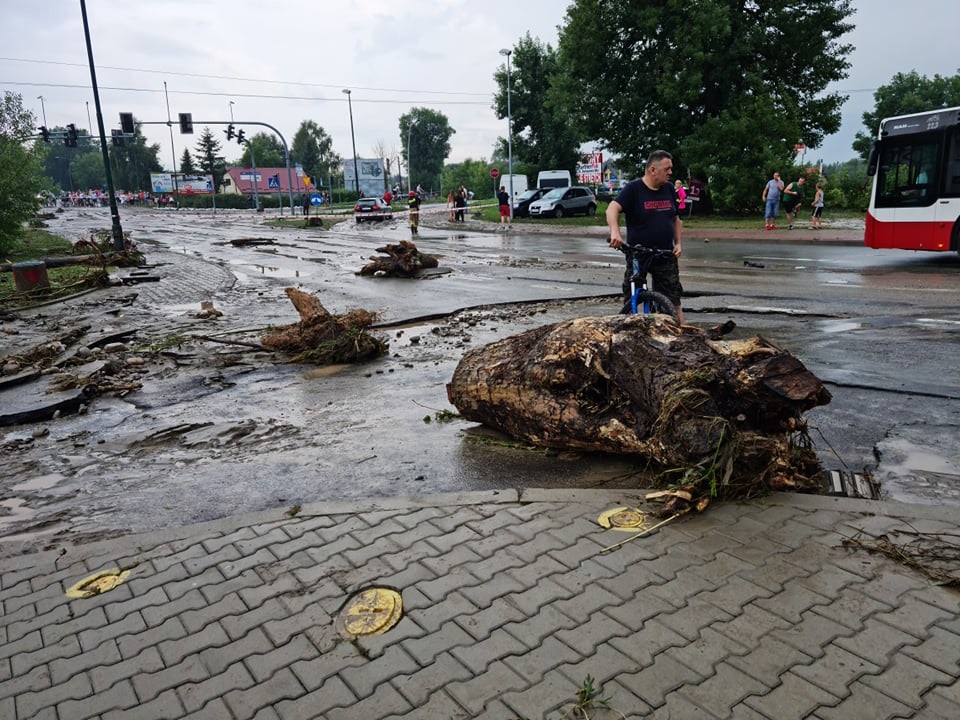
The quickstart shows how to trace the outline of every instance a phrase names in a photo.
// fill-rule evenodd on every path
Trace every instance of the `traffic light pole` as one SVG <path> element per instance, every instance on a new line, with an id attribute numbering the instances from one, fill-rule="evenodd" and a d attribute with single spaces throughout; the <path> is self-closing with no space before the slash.
<path id="1" fill-rule="evenodd" d="M 288 186 L 291 216 L 295 214 L 294 207 L 292 173 L 290 163 L 288 145 L 283 135 L 273 126 L 266 123 L 254 121 L 207 121 L 193 120 L 193 125 L 225 125 L 229 126 L 236 125 L 253 125 L 262 126 L 268 128 L 276 134 L 280 139 L 283 145 L 284 151 L 285 164 L 288 177 Z M 137 121 L 136 125 L 167 125 L 168 121 Z"/>
<path id="2" fill-rule="evenodd" d="M 85 0 L 81 0 L 80 4 L 91 76 L 92 88 L 95 104 L 100 141 L 110 205 L 112 224 L 112 234 L 115 251 L 122 252 L 126 249 L 113 182 L 109 159 L 109 153 L 107 145 L 96 76 L 91 42 L 87 17 Z"/>

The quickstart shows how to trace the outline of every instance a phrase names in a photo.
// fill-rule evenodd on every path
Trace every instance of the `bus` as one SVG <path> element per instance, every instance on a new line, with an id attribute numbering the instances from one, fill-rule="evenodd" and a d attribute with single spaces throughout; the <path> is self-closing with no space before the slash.
<path id="1" fill-rule="evenodd" d="M 893 248 L 932 251 L 960 251 L 960 106 L 921 113 L 888 118 L 881 122 L 878 137 L 873 143 L 868 162 L 867 175 L 874 177 L 865 227 L 865 246 L 877 249 Z"/>

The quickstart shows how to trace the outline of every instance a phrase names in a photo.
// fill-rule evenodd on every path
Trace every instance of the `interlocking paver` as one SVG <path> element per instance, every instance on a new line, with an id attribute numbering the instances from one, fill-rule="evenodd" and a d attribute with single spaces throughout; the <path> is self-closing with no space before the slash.
<path id="1" fill-rule="evenodd" d="M 352 718 L 420 720 L 424 717 L 559 720 L 588 673 L 621 712 L 652 718 L 728 717 L 743 720 L 799 718 L 952 717 L 960 715 L 960 606 L 955 593 L 886 558 L 841 545 L 841 535 L 875 514 L 887 513 L 875 526 L 902 524 L 897 505 L 773 495 L 761 502 L 719 504 L 607 553 L 600 549 L 628 535 L 599 529 L 594 520 L 601 511 L 625 503 L 618 493 L 538 490 L 521 502 L 513 492 L 494 502 L 468 494 L 446 502 L 390 500 L 371 513 L 361 503 L 328 503 L 331 512 L 286 519 L 280 511 L 264 512 L 258 520 L 219 521 L 172 539 L 168 533 L 74 547 L 51 576 L 18 563 L 0 578 L 0 710 L 16 720 L 63 716 L 170 718 Z M 398 587 L 404 598 L 404 616 L 389 632 L 348 641 L 338 636 L 332 619 L 352 592 L 372 581 Z M 112 592 L 81 602 L 62 597 L 66 585 L 118 561 L 140 561 L 128 581 Z M 907 521 L 924 528 L 924 509 L 911 509 Z M 947 516 L 935 507 L 929 511 L 942 526 Z"/>
<path id="2" fill-rule="evenodd" d="M 228 691 L 223 696 L 224 701 L 237 718 L 251 718 L 255 716 L 256 711 L 286 699 L 295 699 L 304 695 L 306 691 L 289 669 L 283 668 L 268 678 L 249 688 Z"/>
<path id="3" fill-rule="evenodd" d="M 430 696 L 454 681 L 467 679 L 474 675 L 472 671 L 459 662 L 455 657 L 448 653 L 444 653 L 436 657 L 435 661 L 407 675 L 402 675 L 392 678 L 390 682 L 414 708 L 422 708 L 427 702 Z"/>

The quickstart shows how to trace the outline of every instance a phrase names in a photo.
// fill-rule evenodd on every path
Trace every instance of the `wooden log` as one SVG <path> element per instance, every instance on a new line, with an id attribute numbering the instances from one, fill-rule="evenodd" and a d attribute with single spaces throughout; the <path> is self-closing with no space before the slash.
<path id="1" fill-rule="evenodd" d="M 535 329 L 470 351 L 459 364 L 447 389 L 449 399 L 462 416 L 539 446 L 599 451 L 640 456 L 679 482 L 686 475 L 690 484 L 706 483 L 715 494 L 742 494 L 768 487 L 812 487 L 812 475 L 820 468 L 813 453 L 796 453 L 791 436 L 802 428 L 801 412 L 830 401 L 828 390 L 793 356 L 758 336 L 744 341 L 711 341 L 705 332 L 654 316 L 612 316 L 581 318 Z"/>
<path id="2" fill-rule="evenodd" d="M 412 277 L 422 269 L 439 267 L 437 257 L 421 253 L 412 242 L 403 240 L 398 244 L 389 244 L 376 250 L 376 252 L 385 254 L 380 256 L 369 256 L 371 261 L 360 270 L 359 274 L 366 275 Z"/>

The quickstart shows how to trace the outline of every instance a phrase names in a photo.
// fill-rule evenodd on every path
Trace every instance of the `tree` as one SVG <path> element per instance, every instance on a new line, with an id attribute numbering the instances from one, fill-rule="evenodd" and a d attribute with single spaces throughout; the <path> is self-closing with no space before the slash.
<path id="1" fill-rule="evenodd" d="M 293 138 L 291 150 L 291 161 L 299 162 L 306 174 L 328 184 L 333 187 L 333 177 L 344 160 L 333 150 L 332 139 L 321 126 L 311 120 L 306 120 L 301 123 Z"/>
<path id="2" fill-rule="evenodd" d="M 196 169 L 194 165 L 192 156 L 191 156 L 188 148 L 185 148 L 181 157 L 179 172 L 190 175 L 196 174 Z"/>
<path id="3" fill-rule="evenodd" d="M 558 106 L 551 96 L 552 82 L 561 74 L 557 53 L 549 44 L 545 45 L 528 34 L 514 47 L 511 58 L 510 89 L 511 130 L 514 162 L 528 165 L 533 168 L 574 170 L 578 160 L 579 140 L 575 125 L 564 108 Z M 498 118 L 507 119 L 507 80 L 506 63 L 493 74 L 498 87 L 493 106 Z M 498 138 L 493 156 L 507 158 L 508 146 L 506 138 Z"/>
<path id="4" fill-rule="evenodd" d="M 70 164 L 70 172 L 73 185 L 79 190 L 85 190 L 95 188 L 102 188 L 106 186 L 106 175 L 102 155 L 98 152 L 88 152 L 75 156 Z M 124 189 L 128 187 L 125 183 L 118 182 L 117 189 Z M 115 182 L 121 179 L 115 176 Z"/>
<path id="5" fill-rule="evenodd" d="M 915 71 L 895 74 L 889 84 L 879 87 L 874 94 L 875 105 L 873 110 L 864 113 L 862 117 L 866 131 L 857 133 L 852 147 L 863 159 L 867 159 L 872 141 L 876 138 L 880 123 L 884 118 L 913 113 L 923 112 L 942 107 L 952 107 L 960 105 L 960 75 L 945 77 L 937 74 L 931 79 L 920 75 Z"/>
<path id="6" fill-rule="evenodd" d="M 847 75 L 850 47 L 839 39 L 853 27 L 844 21 L 854 13 L 849 0 L 787 0 L 779 3 L 733 2 L 726 0 L 663 0 L 657 3 L 628 3 L 609 0 L 576 0 L 569 8 L 559 41 L 559 59 L 563 76 L 554 80 L 552 99 L 566 109 L 583 136 L 601 141 L 613 153 L 639 169 L 647 155 L 660 147 L 674 154 L 675 175 L 684 176 L 688 168 L 700 167 L 713 186 L 713 200 L 724 209 L 752 209 L 758 202 L 757 184 L 774 168 L 787 166 L 793 159 L 793 147 L 801 138 L 809 148 L 818 148 L 824 136 L 839 130 L 841 105 L 846 98 L 837 93 L 823 93 L 823 88 Z"/>
<path id="7" fill-rule="evenodd" d="M 214 191 L 219 194 L 226 169 L 226 163 L 224 158 L 221 154 L 221 145 L 208 126 L 204 128 L 198 139 L 195 151 L 198 170 L 204 174 L 213 175 Z"/>
<path id="8" fill-rule="evenodd" d="M 76 147 L 70 147 L 65 144 L 63 139 L 67 131 L 66 127 L 61 126 L 49 127 L 51 139 L 49 144 L 44 143 L 46 150 L 42 159 L 43 174 L 52 179 L 54 184 L 60 188 L 71 190 L 91 187 L 90 185 L 80 184 L 73 175 L 73 167 L 76 160 L 88 154 L 93 154 L 100 159 L 101 170 L 100 175 L 105 183 L 105 174 L 102 167 L 102 156 L 98 147 L 90 143 L 90 138 L 84 130 L 78 128 L 78 142 Z M 100 188 L 102 182 L 94 186 Z"/>
<path id="9" fill-rule="evenodd" d="M 421 107 L 412 108 L 410 112 L 401 116 L 399 120 L 399 127 L 404 155 L 408 168 L 408 184 L 413 187 L 422 184 L 428 188 L 440 181 L 445 159 L 449 156 L 451 149 L 449 140 L 455 132 L 450 126 L 448 118 L 442 113 L 431 109 Z"/>
<path id="10" fill-rule="evenodd" d="M 24 108 L 21 95 L 5 91 L 0 109 L 0 252 L 5 252 L 23 234 L 25 222 L 37 211 L 39 204 L 37 196 L 42 187 L 41 159 L 44 152 L 34 144 L 30 148 L 26 139 L 35 134 L 36 116 Z"/>
<path id="11" fill-rule="evenodd" d="M 494 180 L 490 178 L 490 170 L 491 166 L 484 158 L 477 161 L 469 158 L 460 163 L 448 165 L 444 169 L 442 186 L 445 190 L 456 189 L 463 185 L 473 192 L 477 198 L 489 198 L 494 196 Z"/>
<path id="12" fill-rule="evenodd" d="M 114 186 L 118 189 L 126 189 L 132 191 L 151 190 L 150 172 L 160 172 L 164 166 L 159 162 L 160 144 L 148 145 L 139 125 L 135 125 L 135 130 L 133 136 L 125 137 L 123 146 L 110 146 L 109 153 Z"/>
<path id="13" fill-rule="evenodd" d="M 273 133 L 259 133 L 247 138 L 240 161 L 241 166 L 248 167 L 252 166 L 251 155 L 251 148 L 257 168 L 271 167 L 285 167 L 285 157 L 283 145 Z"/>

